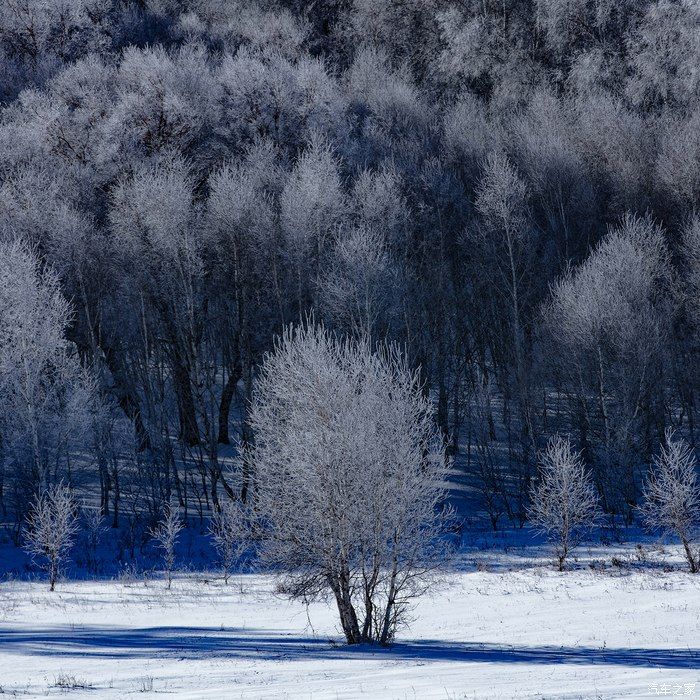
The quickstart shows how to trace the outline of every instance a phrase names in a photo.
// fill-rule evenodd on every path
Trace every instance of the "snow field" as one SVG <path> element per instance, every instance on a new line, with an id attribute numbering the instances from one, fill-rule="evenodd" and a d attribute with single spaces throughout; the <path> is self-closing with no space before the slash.
<path id="1" fill-rule="evenodd" d="M 29 697 L 62 696 L 119 698 L 167 695 L 180 698 L 581 698 L 654 697 L 668 685 L 671 693 L 700 695 L 700 578 L 680 571 L 619 572 L 582 569 L 560 573 L 541 566 L 513 571 L 452 572 L 438 589 L 417 603 L 412 624 L 390 649 L 344 646 L 332 604 L 319 602 L 306 606 L 276 596 L 271 576 L 239 575 L 226 584 L 200 574 L 176 577 L 169 593 L 163 581 L 133 582 L 62 582 L 52 595 L 44 583 L 11 581 L 0 586 L 0 693 Z"/>

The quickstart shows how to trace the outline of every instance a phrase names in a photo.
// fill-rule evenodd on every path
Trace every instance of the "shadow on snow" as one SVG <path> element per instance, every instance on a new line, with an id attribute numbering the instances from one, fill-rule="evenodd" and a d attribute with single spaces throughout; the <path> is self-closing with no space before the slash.
<path id="1" fill-rule="evenodd" d="M 280 660 L 311 659 L 379 659 L 430 662 L 556 664 L 613 665 L 636 667 L 694 669 L 700 668 L 700 649 L 671 649 L 529 646 L 521 646 L 468 642 L 461 643 L 430 640 L 398 643 L 387 649 L 368 645 L 352 646 L 339 645 L 329 640 L 315 637 L 265 633 L 246 629 L 219 629 L 204 627 L 154 627 L 128 630 L 112 627 L 81 626 L 76 628 L 58 627 L 34 630 L 0 630 L 0 653 L 10 653 L 60 656 L 118 658 L 145 658 L 157 655 L 175 657 L 180 659 L 251 658 Z"/>

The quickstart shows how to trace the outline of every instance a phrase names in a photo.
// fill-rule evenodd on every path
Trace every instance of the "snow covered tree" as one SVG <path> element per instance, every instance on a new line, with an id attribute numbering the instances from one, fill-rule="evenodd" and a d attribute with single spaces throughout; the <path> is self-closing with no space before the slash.
<path id="1" fill-rule="evenodd" d="M 210 255 L 210 269 L 207 282 L 210 308 L 215 308 L 216 325 L 213 330 L 214 350 L 220 348 L 221 362 L 225 375 L 218 410 L 218 443 L 230 444 L 229 417 L 236 388 L 241 379 L 245 380 L 248 393 L 254 367 L 257 363 L 272 319 L 282 322 L 287 304 L 283 289 L 278 238 L 279 230 L 275 225 L 275 211 L 272 193 L 281 178 L 272 145 L 267 140 L 250 151 L 238 167 L 225 166 L 209 178 L 210 194 L 207 201 L 205 243 Z"/>
<path id="2" fill-rule="evenodd" d="M 688 315 L 695 326 L 700 326 L 700 217 L 693 217 L 688 223 L 684 230 L 682 251 L 685 270 L 685 302 L 688 308 Z"/>
<path id="3" fill-rule="evenodd" d="M 321 274 L 319 282 L 319 303 L 324 315 L 332 321 L 335 328 L 354 334 L 380 339 L 388 336 L 399 305 L 401 275 L 395 259 L 401 255 L 408 222 L 407 205 L 401 193 L 400 177 L 395 167 L 383 167 L 376 171 L 363 170 L 354 183 L 350 205 L 351 214 L 356 221 L 340 232 L 330 253 L 326 268 Z"/>
<path id="4" fill-rule="evenodd" d="M 644 501 L 640 508 L 646 524 L 652 529 L 661 530 L 664 534 L 678 537 L 683 545 L 685 555 L 692 573 L 700 572 L 700 552 L 693 552 L 693 541 L 700 519 L 700 487 L 697 480 L 697 461 L 692 450 L 684 440 L 675 437 L 672 430 L 667 429 L 659 454 L 654 457 L 652 468 L 644 488 Z"/>
<path id="5" fill-rule="evenodd" d="M 221 446 L 252 439 L 246 419 L 257 366 L 281 329 L 313 310 L 338 332 L 401 343 L 411 367 L 418 366 L 450 453 L 464 453 L 471 476 L 488 485 L 491 511 L 524 523 L 539 436 L 574 430 L 607 512 L 631 520 L 640 496 L 640 466 L 651 461 L 653 437 L 673 415 L 692 446 L 698 441 L 697 398 L 700 386 L 697 295 L 697 203 L 700 197 L 699 8 L 692 0 L 289 0 L 0 0 L 0 242 L 23 240 L 36 269 L 1 260 L 0 329 L 0 511 L 15 517 L 17 537 L 31 496 L 61 478 L 89 442 L 97 446 L 102 505 L 133 497 L 153 515 L 174 491 L 185 511 L 194 505 L 202 521 L 232 490 L 222 471 Z M 70 306 L 50 354 L 41 321 L 55 328 L 56 314 L 31 305 L 28 280 L 46 277 Z M 115 407 L 108 420 L 92 420 L 80 409 L 91 385 Z M 240 480 L 242 501 L 252 492 L 247 477 Z M 506 461 L 486 457 L 507 445 Z M 128 474 L 136 459 L 138 488 Z M 606 236 L 609 221 L 623 222 Z"/>
<path id="6" fill-rule="evenodd" d="M 432 420 L 432 405 L 422 392 L 416 372 L 410 369 L 397 350 L 385 348 L 373 353 L 367 340 L 340 339 L 311 322 L 296 328 L 288 327 L 262 365 L 251 413 L 251 425 L 255 432 L 253 459 L 258 506 L 262 525 L 262 556 L 283 578 L 283 588 L 290 596 L 307 599 L 329 593 L 334 597 L 347 643 L 390 642 L 405 615 L 409 601 L 429 588 L 432 572 L 445 561 L 447 545 L 440 539 L 446 460 L 443 445 Z"/>
<path id="7" fill-rule="evenodd" d="M 390 164 L 385 164 L 376 171 L 364 170 L 359 173 L 353 185 L 351 205 L 352 214 L 357 217 L 358 226 L 381 231 L 389 246 L 396 245 L 405 234 L 410 220 L 409 206 L 402 192 L 403 184 L 399 170 Z"/>
<path id="8" fill-rule="evenodd" d="M 182 155 L 196 158 L 203 141 L 212 130 L 216 113 L 215 102 L 218 92 L 218 87 L 202 46 L 187 43 L 178 50 L 169 51 L 161 45 L 142 48 L 131 45 L 124 50 L 116 78 L 119 100 L 112 110 L 106 126 L 105 158 L 116 161 L 122 174 L 143 165 L 152 156 Z"/>
<path id="9" fill-rule="evenodd" d="M 19 75 L 26 80 L 42 81 L 66 63 L 92 52 L 109 50 L 118 33 L 115 26 L 116 8 L 120 3 L 113 0 L 102 1 L 98 0 L 48 0 L 38 3 L 31 0 L 6 0 L 0 7 L 0 52 L 12 58 Z M 0 80 L 1 88 L 5 80 L 4 74 Z"/>
<path id="10" fill-rule="evenodd" d="M 63 482 L 49 487 L 34 498 L 27 520 L 26 539 L 26 548 L 31 555 L 43 559 L 49 576 L 50 590 L 54 591 L 61 569 L 74 542 L 74 538 L 78 531 L 76 515 L 77 505 L 71 490 Z"/>
<path id="11" fill-rule="evenodd" d="M 363 130 L 372 142 L 372 149 L 364 155 L 364 165 L 371 163 L 379 165 L 382 156 L 390 157 L 390 153 L 403 151 L 404 156 L 411 152 L 426 126 L 431 112 L 405 70 L 394 66 L 384 50 L 375 46 L 361 46 L 355 53 L 353 62 L 347 72 L 349 98 L 353 104 L 362 105 L 363 119 Z"/>
<path id="12" fill-rule="evenodd" d="M 531 492 L 531 504 L 528 515 L 535 528 L 546 536 L 554 546 L 559 570 L 562 571 L 567 557 L 574 548 L 580 544 L 583 535 L 594 525 L 598 510 L 598 497 L 579 453 L 574 452 L 568 439 L 557 436 L 551 438 L 547 447 L 540 456 L 540 479 Z"/>
<path id="13" fill-rule="evenodd" d="M 167 578 L 167 588 L 171 589 L 172 577 L 175 561 L 175 548 L 179 534 L 183 530 L 184 526 L 181 520 L 177 506 L 168 503 L 165 507 L 161 518 L 156 525 L 150 532 L 151 537 L 156 541 L 158 548 L 162 550 L 162 556 Z"/>

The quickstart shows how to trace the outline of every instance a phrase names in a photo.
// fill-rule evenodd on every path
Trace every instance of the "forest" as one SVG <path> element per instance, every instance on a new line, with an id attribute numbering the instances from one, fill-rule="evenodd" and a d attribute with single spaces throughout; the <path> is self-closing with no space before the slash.
<path id="1" fill-rule="evenodd" d="M 94 509 L 116 535 L 123 560 L 154 537 L 168 551 L 182 526 L 211 530 L 231 566 L 250 538 L 267 540 L 266 562 L 285 573 L 285 590 L 300 598 L 331 587 L 348 642 L 391 640 L 401 606 L 397 586 L 418 593 L 413 577 L 448 556 L 444 534 L 461 532 L 464 517 L 483 516 L 491 529 L 538 524 L 550 532 L 558 465 L 567 464 L 577 479 L 581 526 L 593 516 L 613 529 L 649 522 L 680 534 L 693 572 L 700 564 L 690 536 L 700 509 L 694 453 L 700 433 L 700 48 L 700 10 L 693 0 L 4 0 L 0 5 L 0 517 L 17 547 L 42 528 L 56 529 L 55 513 Z M 364 577 L 365 609 L 358 622 L 345 557 L 352 540 Z M 672 496 L 683 514 L 650 506 Z M 388 549 L 367 570 L 378 537 Z M 383 589 L 384 608 L 373 607 L 374 587 Z M 35 554 L 51 551 L 34 537 Z"/>
<path id="2" fill-rule="evenodd" d="M 690 0 L 0 0 L 0 695 L 122 697 L 163 693 L 190 698 L 604 698 L 694 694 L 700 666 L 700 405 L 700 3 Z"/>

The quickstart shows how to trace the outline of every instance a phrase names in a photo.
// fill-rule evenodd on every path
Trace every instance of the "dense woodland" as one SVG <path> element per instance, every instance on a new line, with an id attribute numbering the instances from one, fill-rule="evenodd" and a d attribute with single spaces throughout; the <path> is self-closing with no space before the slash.
<path id="1" fill-rule="evenodd" d="M 454 0 L 2 0 L 0 15 L 0 514 L 19 529 L 36 492 L 61 481 L 86 498 L 98 496 L 104 513 L 115 526 L 156 520 L 170 501 L 193 523 L 229 503 L 255 500 L 255 463 L 245 457 L 256 436 L 250 410 L 263 359 L 289 324 L 323 324 L 331 333 L 377 348 L 398 347 L 429 399 L 449 458 L 493 524 L 525 522 L 539 453 L 554 434 L 567 434 L 592 475 L 603 510 L 622 524 L 635 520 L 645 474 L 669 427 L 695 447 L 700 433 L 696 411 L 700 384 L 700 12 L 693 0 Z"/>

